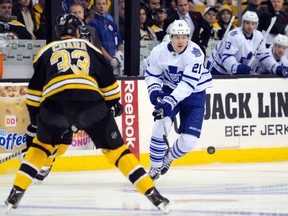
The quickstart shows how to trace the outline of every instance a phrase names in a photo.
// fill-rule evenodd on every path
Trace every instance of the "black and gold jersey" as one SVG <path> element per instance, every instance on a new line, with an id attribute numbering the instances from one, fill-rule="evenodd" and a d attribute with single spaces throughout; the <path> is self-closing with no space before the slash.
<path id="1" fill-rule="evenodd" d="M 50 99 L 60 101 L 71 101 L 75 102 L 88 101 L 98 101 L 105 100 L 108 104 L 112 105 L 118 101 L 120 97 L 120 90 L 118 83 L 113 74 L 113 71 L 111 67 L 104 58 L 100 50 L 85 39 L 73 39 L 75 38 L 50 43 L 41 49 L 36 56 L 34 60 L 34 73 L 29 83 L 26 102 L 31 116 L 32 115 L 37 115 L 41 103 L 47 99 Z"/>

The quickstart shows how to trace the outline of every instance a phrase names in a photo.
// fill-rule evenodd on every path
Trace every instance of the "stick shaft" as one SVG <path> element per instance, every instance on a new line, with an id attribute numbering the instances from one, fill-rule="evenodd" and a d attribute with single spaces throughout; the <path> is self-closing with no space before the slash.
<path id="1" fill-rule="evenodd" d="M 178 134 L 179 134 L 179 131 L 177 118 L 176 115 L 173 119 L 174 127 L 175 132 Z"/>
<path id="2" fill-rule="evenodd" d="M 263 37 L 255 51 L 252 56 L 247 65 L 250 66 L 251 66 L 251 65 L 255 59 L 256 57 L 256 56 L 261 48 L 264 41 L 264 39 L 265 41 L 267 37 L 276 21 L 276 17 L 277 18 L 275 15 L 274 17 L 272 17 L 270 24 L 265 33 Z"/>
<path id="3" fill-rule="evenodd" d="M 219 44 L 218 48 L 216 45 L 216 55 L 221 55 L 219 54 L 222 50 L 222 47 L 225 42 L 231 27 L 234 21 L 235 17 L 236 16 L 232 16 L 228 25 L 225 31 L 224 35 L 222 39 L 219 43 Z M 208 69 L 210 70 L 208 71 L 211 71 L 215 63 L 215 59 L 213 57 L 212 60 L 211 64 Z"/>
<path id="4" fill-rule="evenodd" d="M 164 112 L 163 109 L 160 110 L 161 114 L 161 120 L 163 128 L 164 133 L 163 137 L 164 141 L 168 148 L 170 147 L 168 140 L 168 134 L 165 120 L 164 116 Z"/>
<path id="5" fill-rule="evenodd" d="M 17 157 L 23 153 L 23 152 L 27 151 L 26 147 L 25 149 L 23 149 L 17 152 L 11 154 L 1 159 L 0 160 L 0 164 L 1 164 L 9 160 Z"/>

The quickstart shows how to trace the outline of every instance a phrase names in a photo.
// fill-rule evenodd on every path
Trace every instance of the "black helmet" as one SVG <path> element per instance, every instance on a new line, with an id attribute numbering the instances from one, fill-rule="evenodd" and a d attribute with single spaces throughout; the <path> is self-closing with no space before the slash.
<path id="1" fill-rule="evenodd" d="M 73 14 L 62 14 L 64 15 L 59 15 L 56 20 L 55 26 L 55 30 L 58 37 L 60 37 L 64 35 L 68 35 L 75 36 L 76 34 L 77 29 L 81 27 L 81 23 L 79 19 Z"/>

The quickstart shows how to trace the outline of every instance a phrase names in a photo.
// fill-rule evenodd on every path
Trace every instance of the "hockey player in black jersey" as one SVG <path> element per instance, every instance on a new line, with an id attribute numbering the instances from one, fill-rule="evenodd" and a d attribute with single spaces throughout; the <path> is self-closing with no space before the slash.
<path id="1" fill-rule="evenodd" d="M 79 38 L 79 29 L 81 24 L 76 16 L 72 14 L 65 14 L 58 17 L 56 23 L 56 32 L 62 40 L 50 43 L 41 49 L 35 58 L 34 63 L 34 73 L 28 85 L 27 100 L 27 104 L 32 126 L 37 127 L 37 134 L 23 161 L 15 178 L 13 187 L 5 203 L 8 211 L 12 208 L 17 208 L 26 190 L 31 184 L 35 176 L 39 171 L 47 159 L 55 150 L 62 141 L 62 136 L 68 129 L 77 130 L 85 130 L 95 144 L 96 148 L 101 148 L 108 161 L 113 164 L 124 174 L 140 193 L 145 195 L 156 207 L 164 213 L 169 213 L 168 206 L 169 200 L 161 195 L 156 189 L 152 180 L 147 174 L 136 158 L 130 151 L 124 142 L 119 131 L 111 110 L 112 108 L 115 116 L 121 115 L 123 110 L 122 105 L 118 102 L 120 98 L 120 92 L 117 80 L 113 75 L 111 66 L 107 64 L 100 50 L 86 40 Z"/>

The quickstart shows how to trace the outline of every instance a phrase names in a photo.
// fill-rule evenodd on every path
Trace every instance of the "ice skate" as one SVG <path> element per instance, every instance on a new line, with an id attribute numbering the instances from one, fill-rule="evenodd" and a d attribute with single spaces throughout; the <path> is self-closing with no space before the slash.
<path id="1" fill-rule="evenodd" d="M 34 182 L 33 180 L 34 184 L 38 185 L 41 184 L 42 184 L 43 180 L 48 176 L 51 170 L 51 167 L 47 168 L 49 169 L 41 169 L 34 178 Z"/>
<path id="2" fill-rule="evenodd" d="M 168 157 L 169 153 L 171 149 L 169 148 L 168 148 L 165 153 L 164 159 L 163 162 L 161 169 L 161 175 L 162 175 L 166 174 L 169 169 L 171 164 L 173 160 Z"/>
<path id="3" fill-rule="evenodd" d="M 161 172 L 161 170 L 162 169 L 158 168 L 151 167 L 149 171 L 148 170 L 148 174 L 153 180 L 157 180 L 160 176 Z"/>
<path id="4" fill-rule="evenodd" d="M 146 192 L 146 196 L 153 204 L 155 206 L 161 211 L 165 214 L 168 214 L 170 211 L 168 207 L 169 201 L 169 200 L 161 195 L 160 194 L 156 189 L 157 188 L 153 187 Z"/>
<path id="5" fill-rule="evenodd" d="M 16 186 L 12 186 L 14 187 L 12 188 L 10 194 L 7 199 L 6 198 L 5 204 L 7 207 L 6 213 L 7 215 L 12 208 L 16 209 L 18 206 L 24 194 L 25 190 L 22 189 Z"/>

